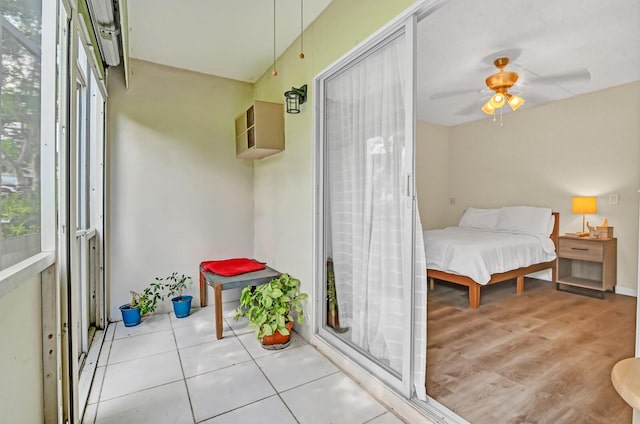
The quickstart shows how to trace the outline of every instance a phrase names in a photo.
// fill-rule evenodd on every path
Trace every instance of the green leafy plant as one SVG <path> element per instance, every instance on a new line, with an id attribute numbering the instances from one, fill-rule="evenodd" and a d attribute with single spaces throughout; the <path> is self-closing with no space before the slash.
<path id="1" fill-rule="evenodd" d="M 192 284 L 192 280 L 190 276 L 185 276 L 183 273 L 179 278 L 177 272 L 175 272 L 165 279 L 166 282 L 165 287 L 168 291 L 167 296 L 171 298 L 174 297 L 178 297 L 178 300 L 182 300 L 182 292 L 187 288 L 187 283 L 191 285 Z"/>
<path id="2" fill-rule="evenodd" d="M 240 305 L 236 310 L 235 321 L 242 317 L 249 317 L 249 327 L 255 327 L 258 340 L 267 335 L 272 335 L 277 331 L 283 335 L 290 335 L 285 323 L 295 320 L 291 314 L 295 309 L 298 324 L 303 322 L 304 314 L 301 302 L 308 298 L 308 294 L 299 292 L 300 281 L 283 273 L 279 278 L 273 279 L 269 282 L 255 288 L 248 286 L 241 291 Z"/>
<path id="3" fill-rule="evenodd" d="M 157 309 L 158 303 L 165 299 L 163 293 L 165 286 L 162 279 L 156 277 L 154 282 L 150 283 L 140 294 L 134 291 L 130 291 L 131 296 L 130 307 L 134 308 L 136 307 L 140 307 L 140 314 L 143 315 L 154 312 Z"/>
<path id="4" fill-rule="evenodd" d="M 159 303 L 163 301 L 166 297 L 182 297 L 182 291 L 186 289 L 187 283 L 192 284 L 192 278 L 183 274 L 179 278 L 177 271 L 165 278 L 155 277 L 154 281 L 140 293 L 134 291 L 130 291 L 131 297 L 130 308 L 140 307 L 141 311 L 141 315 L 154 312 L 157 308 Z"/>

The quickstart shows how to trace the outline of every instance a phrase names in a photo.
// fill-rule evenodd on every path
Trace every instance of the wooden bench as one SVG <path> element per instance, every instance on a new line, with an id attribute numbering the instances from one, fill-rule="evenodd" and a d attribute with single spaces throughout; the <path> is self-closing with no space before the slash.
<path id="1" fill-rule="evenodd" d="M 258 286 L 264 284 L 281 275 L 281 273 L 269 267 L 262 270 L 231 276 L 222 276 L 211 272 L 205 271 L 200 265 L 200 303 L 201 307 L 206 306 L 206 284 L 212 286 L 214 291 L 214 309 L 216 333 L 217 339 L 221 339 L 223 331 L 222 304 L 222 291 L 237 288 L 243 288 L 249 286 Z"/>

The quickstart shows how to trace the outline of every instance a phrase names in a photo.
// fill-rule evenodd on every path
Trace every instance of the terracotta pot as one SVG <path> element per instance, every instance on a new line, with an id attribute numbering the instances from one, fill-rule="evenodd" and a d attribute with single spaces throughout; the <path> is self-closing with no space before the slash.
<path id="1" fill-rule="evenodd" d="M 279 331 L 275 331 L 273 335 L 267 335 L 263 336 L 262 344 L 265 345 L 284 344 L 288 342 L 290 338 L 290 335 L 282 335 Z M 290 333 L 294 323 L 290 321 L 285 324 Z"/>

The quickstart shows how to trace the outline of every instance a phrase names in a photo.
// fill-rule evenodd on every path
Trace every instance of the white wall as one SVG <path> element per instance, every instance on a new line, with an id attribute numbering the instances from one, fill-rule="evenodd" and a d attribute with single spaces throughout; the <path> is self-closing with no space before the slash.
<path id="1" fill-rule="evenodd" d="M 13 291 L 0 299 L 0 370 L 0 421 L 7 423 L 42 423 L 43 411 L 43 386 L 41 295 L 40 275 L 23 282 Z"/>
<path id="2" fill-rule="evenodd" d="M 108 185 L 107 192 L 108 241 L 107 252 L 110 320 L 121 320 L 118 306 L 129 301 L 129 290 L 141 290 L 157 276 L 163 277 L 174 271 L 192 276 L 194 283 L 190 291 L 194 295 L 194 305 L 199 304 L 198 287 L 198 266 L 201 261 L 253 255 L 253 171 L 251 162 L 235 159 L 234 117 L 252 101 L 253 85 L 133 60 L 130 88 L 125 91 L 121 70 L 109 73 L 109 90 L 107 140 Z M 165 302 L 161 310 L 170 310 L 170 302 Z"/>
<path id="3" fill-rule="evenodd" d="M 456 197 L 456 205 L 440 204 L 441 210 L 448 211 L 449 225 L 456 225 L 464 209 L 470 206 L 481 207 L 493 207 L 519 204 L 549 207 L 560 213 L 560 233 L 582 230 L 582 216 L 571 214 L 571 196 L 590 195 L 598 197 L 598 213 L 586 218 L 593 224 L 608 218 L 618 240 L 618 286 L 633 290 L 637 288 L 638 252 L 638 211 L 637 192 L 640 182 L 640 82 L 622 86 L 504 115 L 504 126 L 500 127 L 492 118 L 448 128 L 449 197 Z M 608 194 L 619 193 L 619 205 L 609 205 Z"/>

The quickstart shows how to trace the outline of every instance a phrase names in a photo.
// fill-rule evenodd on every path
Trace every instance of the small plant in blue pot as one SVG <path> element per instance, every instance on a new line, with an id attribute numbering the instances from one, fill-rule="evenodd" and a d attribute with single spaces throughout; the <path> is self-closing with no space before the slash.
<path id="1" fill-rule="evenodd" d="M 185 276 L 183 273 L 179 278 L 177 273 L 175 272 L 165 279 L 169 297 L 171 297 L 176 317 L 181 318 L 189 316 L 193 297 L 189 295 L 183 295 L 183 290 L 185 290 L 188 284 L 192 285 L 192 280 L 190 276 Z"/>
<path id="2" fill-rule="evenodd" d="M 126 327 L 137 326 L 141 321 L 141 317 L 147 313 L 154 312 L 158 306 L 158 302 L 164 300 L 163 291 L 165 287 L 160 278 L 156 278 L 156 280 L 143 290 L 141 294 L 134 291 L 130 291 L 131 297 L 131 301 L 127 304 L 121 305 L 119 308 L 121 312 L 124 324 Z"/>
<path id="3" fill-rule="evenodd" d="M 125 327 L 130 327 L 138 325 L 141 321 L 141 309 L 139 303 L 139 295 L 131 290 L 132 299 L 130 303 L 122 305 L 119 307 Z"/>

